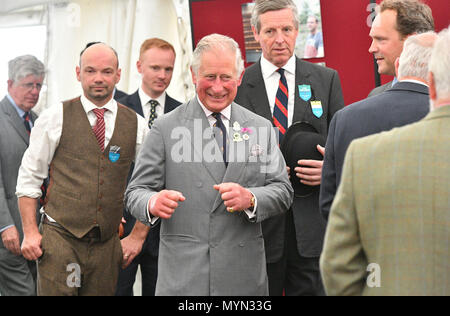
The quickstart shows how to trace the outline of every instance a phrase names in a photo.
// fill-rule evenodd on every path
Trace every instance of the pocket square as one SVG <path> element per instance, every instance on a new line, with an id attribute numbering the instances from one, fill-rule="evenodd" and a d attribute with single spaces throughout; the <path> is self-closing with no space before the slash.
<path id="1" fill-rule="evenodd" d="M 253 157 L 257 157 L 263 155 L 264 151 L 262 146 L 258 144 L 254 144 L 251 148 L 250 151 L 250 156 Z"/>

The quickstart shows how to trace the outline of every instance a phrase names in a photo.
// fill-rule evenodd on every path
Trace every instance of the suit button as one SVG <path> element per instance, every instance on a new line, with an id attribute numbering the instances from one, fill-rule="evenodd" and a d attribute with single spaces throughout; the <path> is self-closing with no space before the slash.
<path id="1" fill-rule="evenodd" d="M 203 186 L 203 183 L 201 182 L 197 182 L 196 185 L 199 189 L 200 188 Z"/>
<path id="2" fill-rule="evenodd" d="M 242 242 L 240 243 L 239 244 L 240 247 L 244 247 L 246 245 Z"/>

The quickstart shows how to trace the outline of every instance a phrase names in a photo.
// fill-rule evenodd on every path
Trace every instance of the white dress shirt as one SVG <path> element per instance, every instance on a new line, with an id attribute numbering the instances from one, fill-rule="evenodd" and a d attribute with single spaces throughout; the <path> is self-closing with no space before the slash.
<path id="1" fill-rule="evenodd" d="M 62 132 L 63 120 L 63 107 L 61 103 L 44 111 L 36 121 L 30 136 L 30 144 L 23 157 L 21 166 L 19 170 L 16 192 L 17 197 L 22 197 L 39 198 L 41 195 L 41 185 L 43 181 L 48 175 L 48 169 L 59 143 Z M 113 135 L 117 113 L 117 102 L 112 98 L 107 104 L 102 107 L 107 109 L 104 114 L 105 128 L 105 148 Z M 136 156 L 149 130 L 145 120 L 140 116 L 136 114 L 137 120 Z M 86 113 L 91 126 L 95 125 L 97 118 L 92 110 L 98 108 L 83 95 L 81 98 L 81 102 Z"/>
<path id="2" fill-rule="evenodd" d="M 261 68 L 271 112 L 273 116 L 276 95 L 279 85 L 280 75 L 277 71 L 279 67 L 274 65 L 262 56 L 261 57 Z M 288 128 L 292 123 L 294 111 L 295 91 L 296 58 L 294 54 L 283 67 L 288 87 Z"/>
<path id="3" fill-rule="evenodd" d="M 165 90 L 158 98 L 152 98 L 146 94 L 142 88 L 142 87 L 138 89 L 138 93 L 140 100 L 145 120 L 146 120 L 147 123 L 149 121 L 150 113 L 151 106 L 149 102 L 152 100 L 158 101 L 159 104 L 156 108 L 156 112 L 157 118 L 161 117 L 164 113 L 165 103 L 166 98 L 166 94 Z"/>

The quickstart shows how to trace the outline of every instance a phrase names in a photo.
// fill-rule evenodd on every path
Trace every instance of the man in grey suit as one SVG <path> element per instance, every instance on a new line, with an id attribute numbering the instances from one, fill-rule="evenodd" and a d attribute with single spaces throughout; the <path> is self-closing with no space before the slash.
<path id="1" fill-rule="evenodd" d="M 320 208 L 323 216 L 327 218 L 340 181 L 345 154 L 350 143 L 354 139 L 408 124 L 422 119 L 429 111 L 429 96 L 427 83 L 428 63 L 436 36 L 434 32 L 430 32 L 411 36 L 405 41 L 404 49 L 400 57 L 396 62 L 399 81 L 393 88 L 381 94 L 363 100 L 350 105 L 336 113 L 331 123 L 326 145 L 324 164 L 322 174 L 322 184 L 320 190 Z"/>
<path id="2" fill-rule="evenodd" d="M 160 218 L 161 229 L 157 286 L 155 295 L 268 295 L 264 242 L 262 236 L 261 221 L 286 211 L 292 202 L 293 191 L 285 171 L 286 166 L 278 146 L 277 138 L 270 122 L 233 102 L 241 79 L 243 63 L 237 42 L 228 37 L 216 33 L 202 39 L 196 47 L 191 71 L 197 94 L 195 98 L 155 121 L 153 126 L 137 159 L 135 169 L 126 193 L 126 205 L 137 219 L 148 224 Z"/>
<path id="3" fill-rule="evenodd" d="M 372 39 L 372 43 L 369 49 L 369 53 L 373 54 L 378 66 L 378 71 L 380 75 L 384 75 L 395 76 L 395 61 L 401 54 L 405 40 L 411 35 L 430 31 L 434 31 L 434 22 L 430 8 L 419 0 L 384 0 L 380 5 L 380 12 L 374 20 L 369 34 Z M 379 94 L 391 88 L 397 81 L 396 77 L 394 80 L 375 88 L 369 93 L 369 97 Z"/>
<path id="4" fill-rule="evenodd" d="M 21 255 L 20 244 L 23 238 L 23 233 L 21 219 L 15 194 L 18 171 L 21 163 L 22 157 L 29 143 L 29 137 L 31 129 L 37 116 L 31 109 L 37 104 L 45 73 L 44 65 L 32 55 L 25 55 L 17 57 L 9 62 L 8 93 L 0 103 L 0 217 L 0 294 L 4 296 L 13 295 L 35 295 L 35 285 L 29 264 L 33 270 L 33 263 L 29 262 Z"/>
<path id="5" fill-rule="evenodd" d="M 296 122 L 307 121 L 322 135 L 326 137 L 329 124 L 335 112 L 344 107 L 344 102 L 338 74 L 335 70 L 304 61 L 293 55 L 299 26 L 297 8 L 291 0 L 257 0 L 252 17 L 252 27 L 255 38 L 261 45 L 263 54 L 259 61 L 246 69 L 236 99 L 237 103 L 273 122 L 279 129 L 281 134 Z M 317 189 L 314 193 L 306 197 L 295 197 L 292 209 L 286 215 L 273 218 L 263 223 L 263 230 L 266 247 L 270 295 L 324 295 L 319 270 L 319 257 L 321 252 L 326 223 L 320 215 L 318 202 L 319 194 Z M 291 175 L 291 181 L 299 181 L 312 187 L 320 186 L 322 160 L 310 160 L 302 159 L 295 170 L 297 175 Z M 285 76 L 287 85 L 287 104 L 282 111 L 285 115 L 285 126 L 276 123 L 281 120 L 276 111 L 280 104 L 276 95 L 282 81 L 281 70 Z"/>

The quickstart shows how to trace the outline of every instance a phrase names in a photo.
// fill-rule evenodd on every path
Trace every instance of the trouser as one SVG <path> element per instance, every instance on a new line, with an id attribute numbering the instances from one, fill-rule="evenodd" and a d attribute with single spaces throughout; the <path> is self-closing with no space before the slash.
<path id="1" fill-rule="evenodd" d="M 134 285 L 138 268 L 140 265 L 141 272 L 142 296 L 154 296 L 156 287 L 157 275 L 158 257 L 153 256 L 146 248 L 144 243 L 144 247 L 140 254 L 135 258 L 129 266 L 122 270 L 120 270 L 118 283 L 116 292 L 116 296 L 133 296 L 133 285 Z"/>
<path id="2" fill-rule="evenodd" d="M 267 264 L 267 269 L 269 284 L 269 296 L 280 296 L 284 294 L 287 296 L 324 296 L 325 292 L 321 278 L 319 266 L 319 257 L 304 257 L 299 254 L 296 240 L 295 227 L 293 220 L 292 210 L 289 210 L 286 216 L 286 227 L 285 246 L 282 258 L 276 262 Z"/>
<path id="3" fill-rule="evenodd" d="M 4 247 L 0 247 L 0 296 L 32 296 L 36 295 L 35 284 L 30 268 L 32 266 L 32 262 L 28 262 L 23 256 L 17 256 Z"/>
<path id="4" fill-rule="evenodd" d="M 37 287 L 39 296 L 53 296 L 66 295 L 75 296 L 114 295 L 117 283 L 118 275 L 122 259 L 122 251 L 119 236 L 115 234 L 109 239 L 105 241 L 100 241 L 100 230 L 95 228 L 82 238 L 77 238 L 61 227 L 46 223 L 42 224 L 42 244 L 43 254 L 38 261 L 38 276 Z"/>

